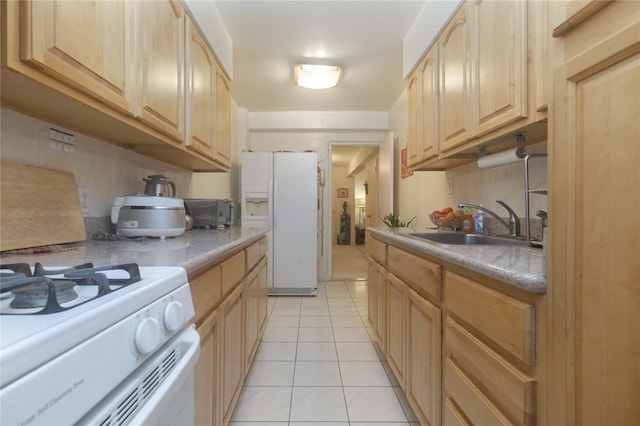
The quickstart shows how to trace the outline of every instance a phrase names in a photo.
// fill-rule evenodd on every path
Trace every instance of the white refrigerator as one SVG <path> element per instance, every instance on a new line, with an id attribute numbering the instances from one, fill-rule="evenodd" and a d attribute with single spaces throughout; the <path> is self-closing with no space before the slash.
<path id="1" fill-rule="evenodd" d="M 317 176 L 317 153 L 269 152 L 244 152 L 241 159 L 241 218 L 243 227 L 270 227 L 268 252 L 269 270 L 269 295 L 317 295 L 317 219 L 318 209 Z"/>

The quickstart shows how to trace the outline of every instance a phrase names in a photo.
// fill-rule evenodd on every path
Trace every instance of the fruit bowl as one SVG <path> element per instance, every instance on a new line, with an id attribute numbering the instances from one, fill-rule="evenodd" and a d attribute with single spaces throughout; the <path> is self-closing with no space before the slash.
<path id="1" fill-rule="evenodd" d="M 436 218 L 433 214 L 429 214 L 430 220 L 440 229 L 446 229 L 457 230 L 461 229 L 464 221 L 464 216 L 458 216 L 454 214 L 447 215 Z"/>

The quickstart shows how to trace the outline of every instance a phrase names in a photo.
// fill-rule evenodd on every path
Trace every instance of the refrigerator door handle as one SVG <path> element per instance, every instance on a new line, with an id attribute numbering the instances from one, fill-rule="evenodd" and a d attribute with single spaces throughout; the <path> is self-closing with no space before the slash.
<path id="1" fill-rule="evenodd" d="M 276 200 L 278 196 L 278 181 L 274 179 L 273 186 L 273 196 L 272 200 Z M 273 229 L 277 228 L 278 221 L 277 218 L 277 210 L 274 208 L 272 209 L 273 213 Z"/>

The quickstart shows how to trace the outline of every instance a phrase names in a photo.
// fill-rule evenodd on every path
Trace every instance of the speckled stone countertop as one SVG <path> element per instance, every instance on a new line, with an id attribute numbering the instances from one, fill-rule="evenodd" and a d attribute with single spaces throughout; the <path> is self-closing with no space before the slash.
<path id="1" fill-rule="evenodd" d="M 421 232 L 439 232 L 434 230 L 422 230 L 418 231 L 407 228 L 386 229 L 380 228 L 367 228 L 371 235 L 381 240 L 403 247 L 437 257 L 452 264 L 458 265 L 530 292 L 545 294 L 547 287 L 545 274 L 546 266 L 546 260 L 541 249 L 523 246 L 461 245 L 446 245 L 407 236 L 406 233 Z"/>
<path id="2" fill-rule="evenodd" d="M 147 238 L 143 241 L 126 240 L 122 241 L 109 241 L 87 240 L 76 244 L 78 249 L 55 253 L 26 255 L 0 255 L 0 262 L 4 264 L 21 262 L 32 265 L 36 262 L 40 262 L 45 266 L 68 266 L 91 262 L 96 266 L 135 262 L 142 266 L 182 266 L 189 273 L 223 256 L 235 248 L 257 240 L 268 232 L 267 228 L 253 228 L 232 227 L 222 230 L 214 230 L 194 229 L 187 231 L 181 236 L 162 240 L 158 238 Z"/>

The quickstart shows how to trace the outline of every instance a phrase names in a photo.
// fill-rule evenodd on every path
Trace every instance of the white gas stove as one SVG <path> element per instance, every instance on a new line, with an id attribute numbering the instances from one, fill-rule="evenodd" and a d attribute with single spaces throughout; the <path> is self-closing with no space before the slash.
<path id="1" fill-rule="evenodd" d="M 147 423 L 160 411 L 150 403 L 174 394 L 177 387 L 185 386 L 193 391 L 193 367 L 199 351 L 199 338 L 192 326 L 186 324 L 195 315 L 186 274 L 181 267 L 141 267 L 131 264 L 90 269 L 90 264 L 71 268 L 51 268 L 5 265 L 0 267 L 2 290 L 0 297 L 0 425 L 98 424 L 119 425 Z M 193 401 L 181 401 L 186 405 L 187 416 L 186 425 L 193 416 Z M 149 376 L 154 384 L 149 386 Z"/>

